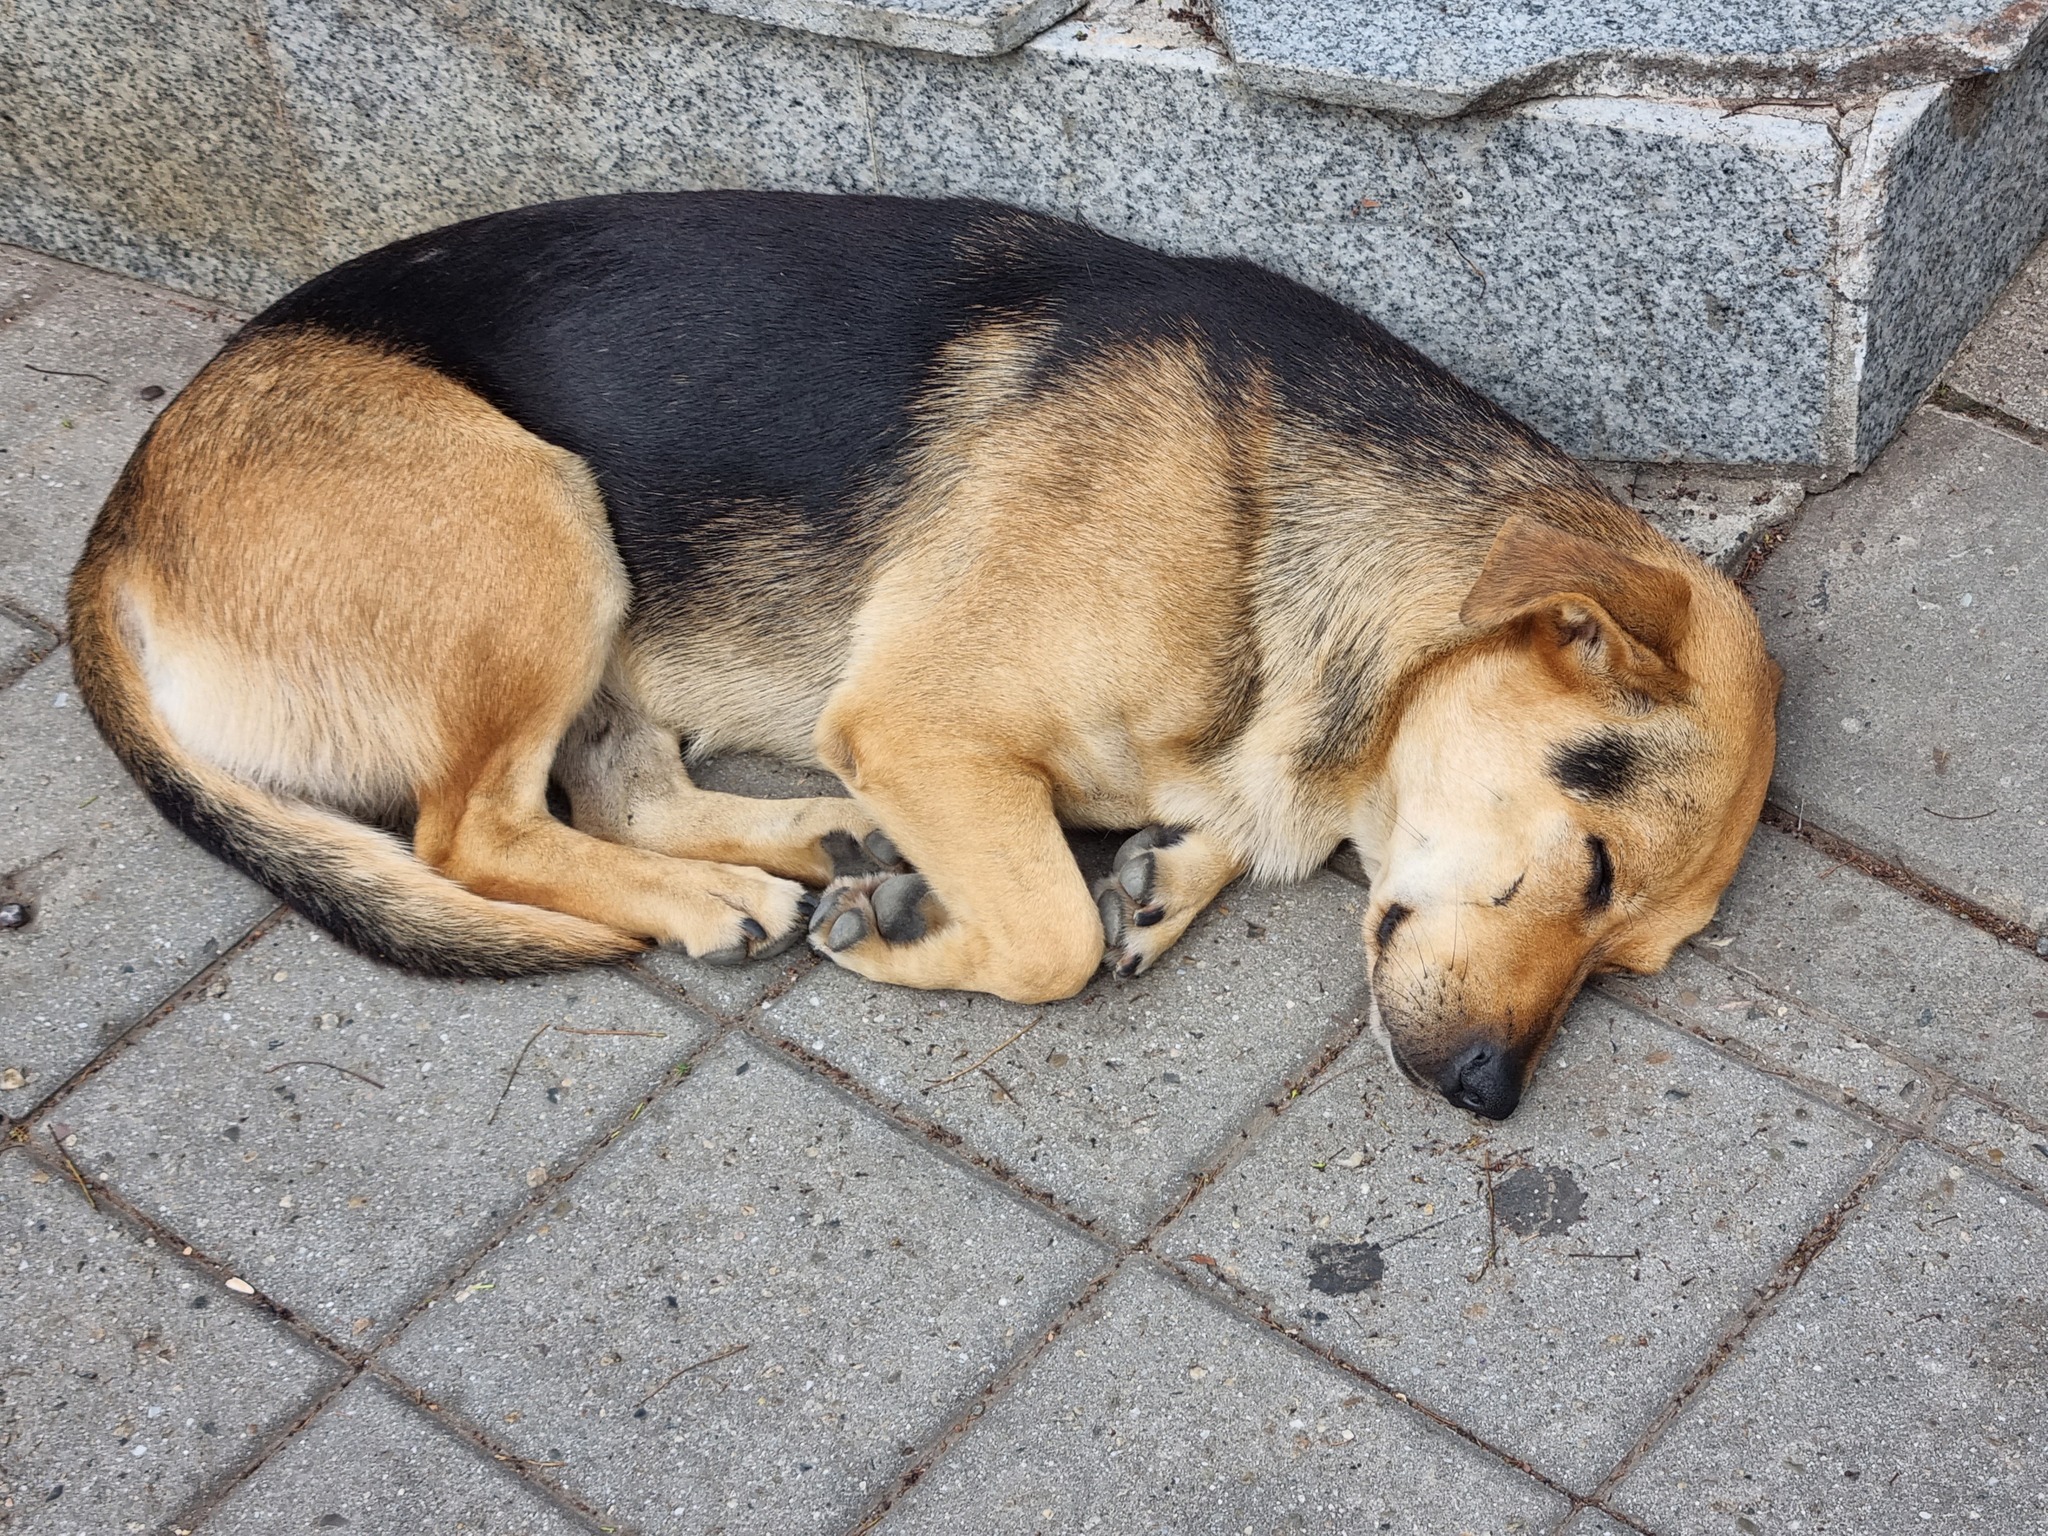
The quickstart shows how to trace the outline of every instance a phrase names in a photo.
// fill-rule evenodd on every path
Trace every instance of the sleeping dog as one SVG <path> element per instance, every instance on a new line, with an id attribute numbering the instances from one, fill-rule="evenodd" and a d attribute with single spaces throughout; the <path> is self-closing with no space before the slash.
<path id="1" fill-rule="evenodd" d="M 980 202 L 739 193 L 600 197 L 498 214 L 399 242 L 319 276 L 249 323 L 161 416 L 129 462 L 93 530 L 69 597 L 78 684 L 107 740 L 168 819 L 345 942 L 427 974 L 499 976 L 627 959 L 652 941 L 728 964 L 774 954 L 805 935 L 833 962 L 874 980 L 1044 1002 L 1075 994 L 1105 960 L 1126 977 L 1154 963 L 1230 880 L 1299 880 L 1352 839 L 1372 882 L 1363 940 L 1377 1024 L 1399 1069 L 1479 1115 L 1508 1115 L 1567 1005 L 1590 973 L 1655 970 L 1710 917 L 1758 815 L 1772 766 L 1777 673 L 1739 590 L 1608 497 L 1566 455 L 1365 318 L 1246 262 L 1165 257 L 1072 224 Z M 685 760 L 742 748 L 834 771 L 852 797 L 757 801 L 695 788 Z M 1061 826 L 1141 829 L 1091 891 Z"/>

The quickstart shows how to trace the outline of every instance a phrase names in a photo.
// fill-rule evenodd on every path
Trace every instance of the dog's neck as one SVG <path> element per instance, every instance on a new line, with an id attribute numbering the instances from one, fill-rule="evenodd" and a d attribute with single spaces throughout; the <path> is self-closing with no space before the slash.
<path id="1" fill-rule="evenodd" d="M 1318 473 L 1274 474 L 1251 582 L 1260 705 L 1218 767 L 1235 826 L 1257 874 L 1274 879 L 1301 878 L 1325 861 L 1341 841 L 1385 821 L 1391 812 L 1383 773 L 1411 689 L 1426 670 L 1484 638 L 1459 616 L 1503 521 L 1514 512 L 1537 509 L 1548 519 L 1625 548 L 1660 539 L 1633 511 L 1611 500 L 1567 458 L 1536 451 L 1483 479 L 1395 470 L 1361 455 L 1316 466 Z"/>

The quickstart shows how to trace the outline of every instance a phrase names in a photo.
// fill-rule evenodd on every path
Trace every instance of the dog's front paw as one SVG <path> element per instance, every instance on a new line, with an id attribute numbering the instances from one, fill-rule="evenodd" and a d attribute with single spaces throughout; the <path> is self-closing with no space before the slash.
<path id="1" fill-rule="evenodd" d="M 742 888 L 727 888 L 717 892 L 716 931 L 712 936 L 685 938 L 685 952 L 709 965 L 731 967 L 778 956 L 803 938 L 819 897 L 793 882 L 754 871 L 735 871 L 757 877 Z"/>
<path id="2" fill-rule="evenodd" d="M 1122 844 L 1114 858 L 1111 876 L 1097 883 L 1095 893 L 1107 948 L 1106 960 L 1120 977 L 1129 978 L 1142 973 L 1179 937 L 1192 911 L 1174 923 L 1163 857 L 1187 838 L 1184 828 L 1154 825 L 1135 833 Z"/>
<path id="3" fill-rule="evenodd" d="M 848 875 L 832 881 L 820 897 L 809 927 L 810 943 L 827 956 L 836 957 L 869 945 L 904 945 L 916 942 L 944 923 L 944 909 L 924 876 L 915 872 L 882 872 Z"/>

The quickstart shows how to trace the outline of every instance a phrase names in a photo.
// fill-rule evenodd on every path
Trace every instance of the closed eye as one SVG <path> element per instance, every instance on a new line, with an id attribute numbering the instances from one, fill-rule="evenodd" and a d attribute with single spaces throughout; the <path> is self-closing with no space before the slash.
<path id="1" fill-rule="evenodd" d="M 1377 927 L 1375 938 L 1375 948 L 1383 952 L 1397 929 L 1411 913 L 1411 909 L 1399 903 L 1392 903 L 1387 907 Z"/>
<path id="2" fill-rule="evenodd" d="M 1608 847 L 1602 838 L 1588 835 L 1587 843 L 1592 862 L 1591 875 L 1585 894 L 1586 905 L 1590 911 L 1598 912 L 1611 904 L 1613 893 L 1614 867 Z"/>

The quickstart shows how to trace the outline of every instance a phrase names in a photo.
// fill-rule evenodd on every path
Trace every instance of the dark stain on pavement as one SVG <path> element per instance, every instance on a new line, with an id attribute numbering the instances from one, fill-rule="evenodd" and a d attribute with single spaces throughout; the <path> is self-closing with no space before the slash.
<path id="1" fill-rule="evenodd" d="M 1515 1170 L 1500 1181 L 1494 1193 L 1494 1208 L 1499 1225 L 1519 1236 L 1562 1234 L 1584 1219 L 1586 1196 L 1569 1170 L 1558 1167 L 1526 1167 Z"/>
<path id="2" fill-rule="evenodd" d="M 1368 1242 L 1351 1243 L 1319 1243 L 1310 1245 L 1308 1252 L 1312 1268 L 1308 1282 L 1311 1290 L 1329 1295 L 1347 1295 L 1360 1293 L 1377 1287 L 1384 1273 L 1384 1261 L 1380 1244 Z"/>

